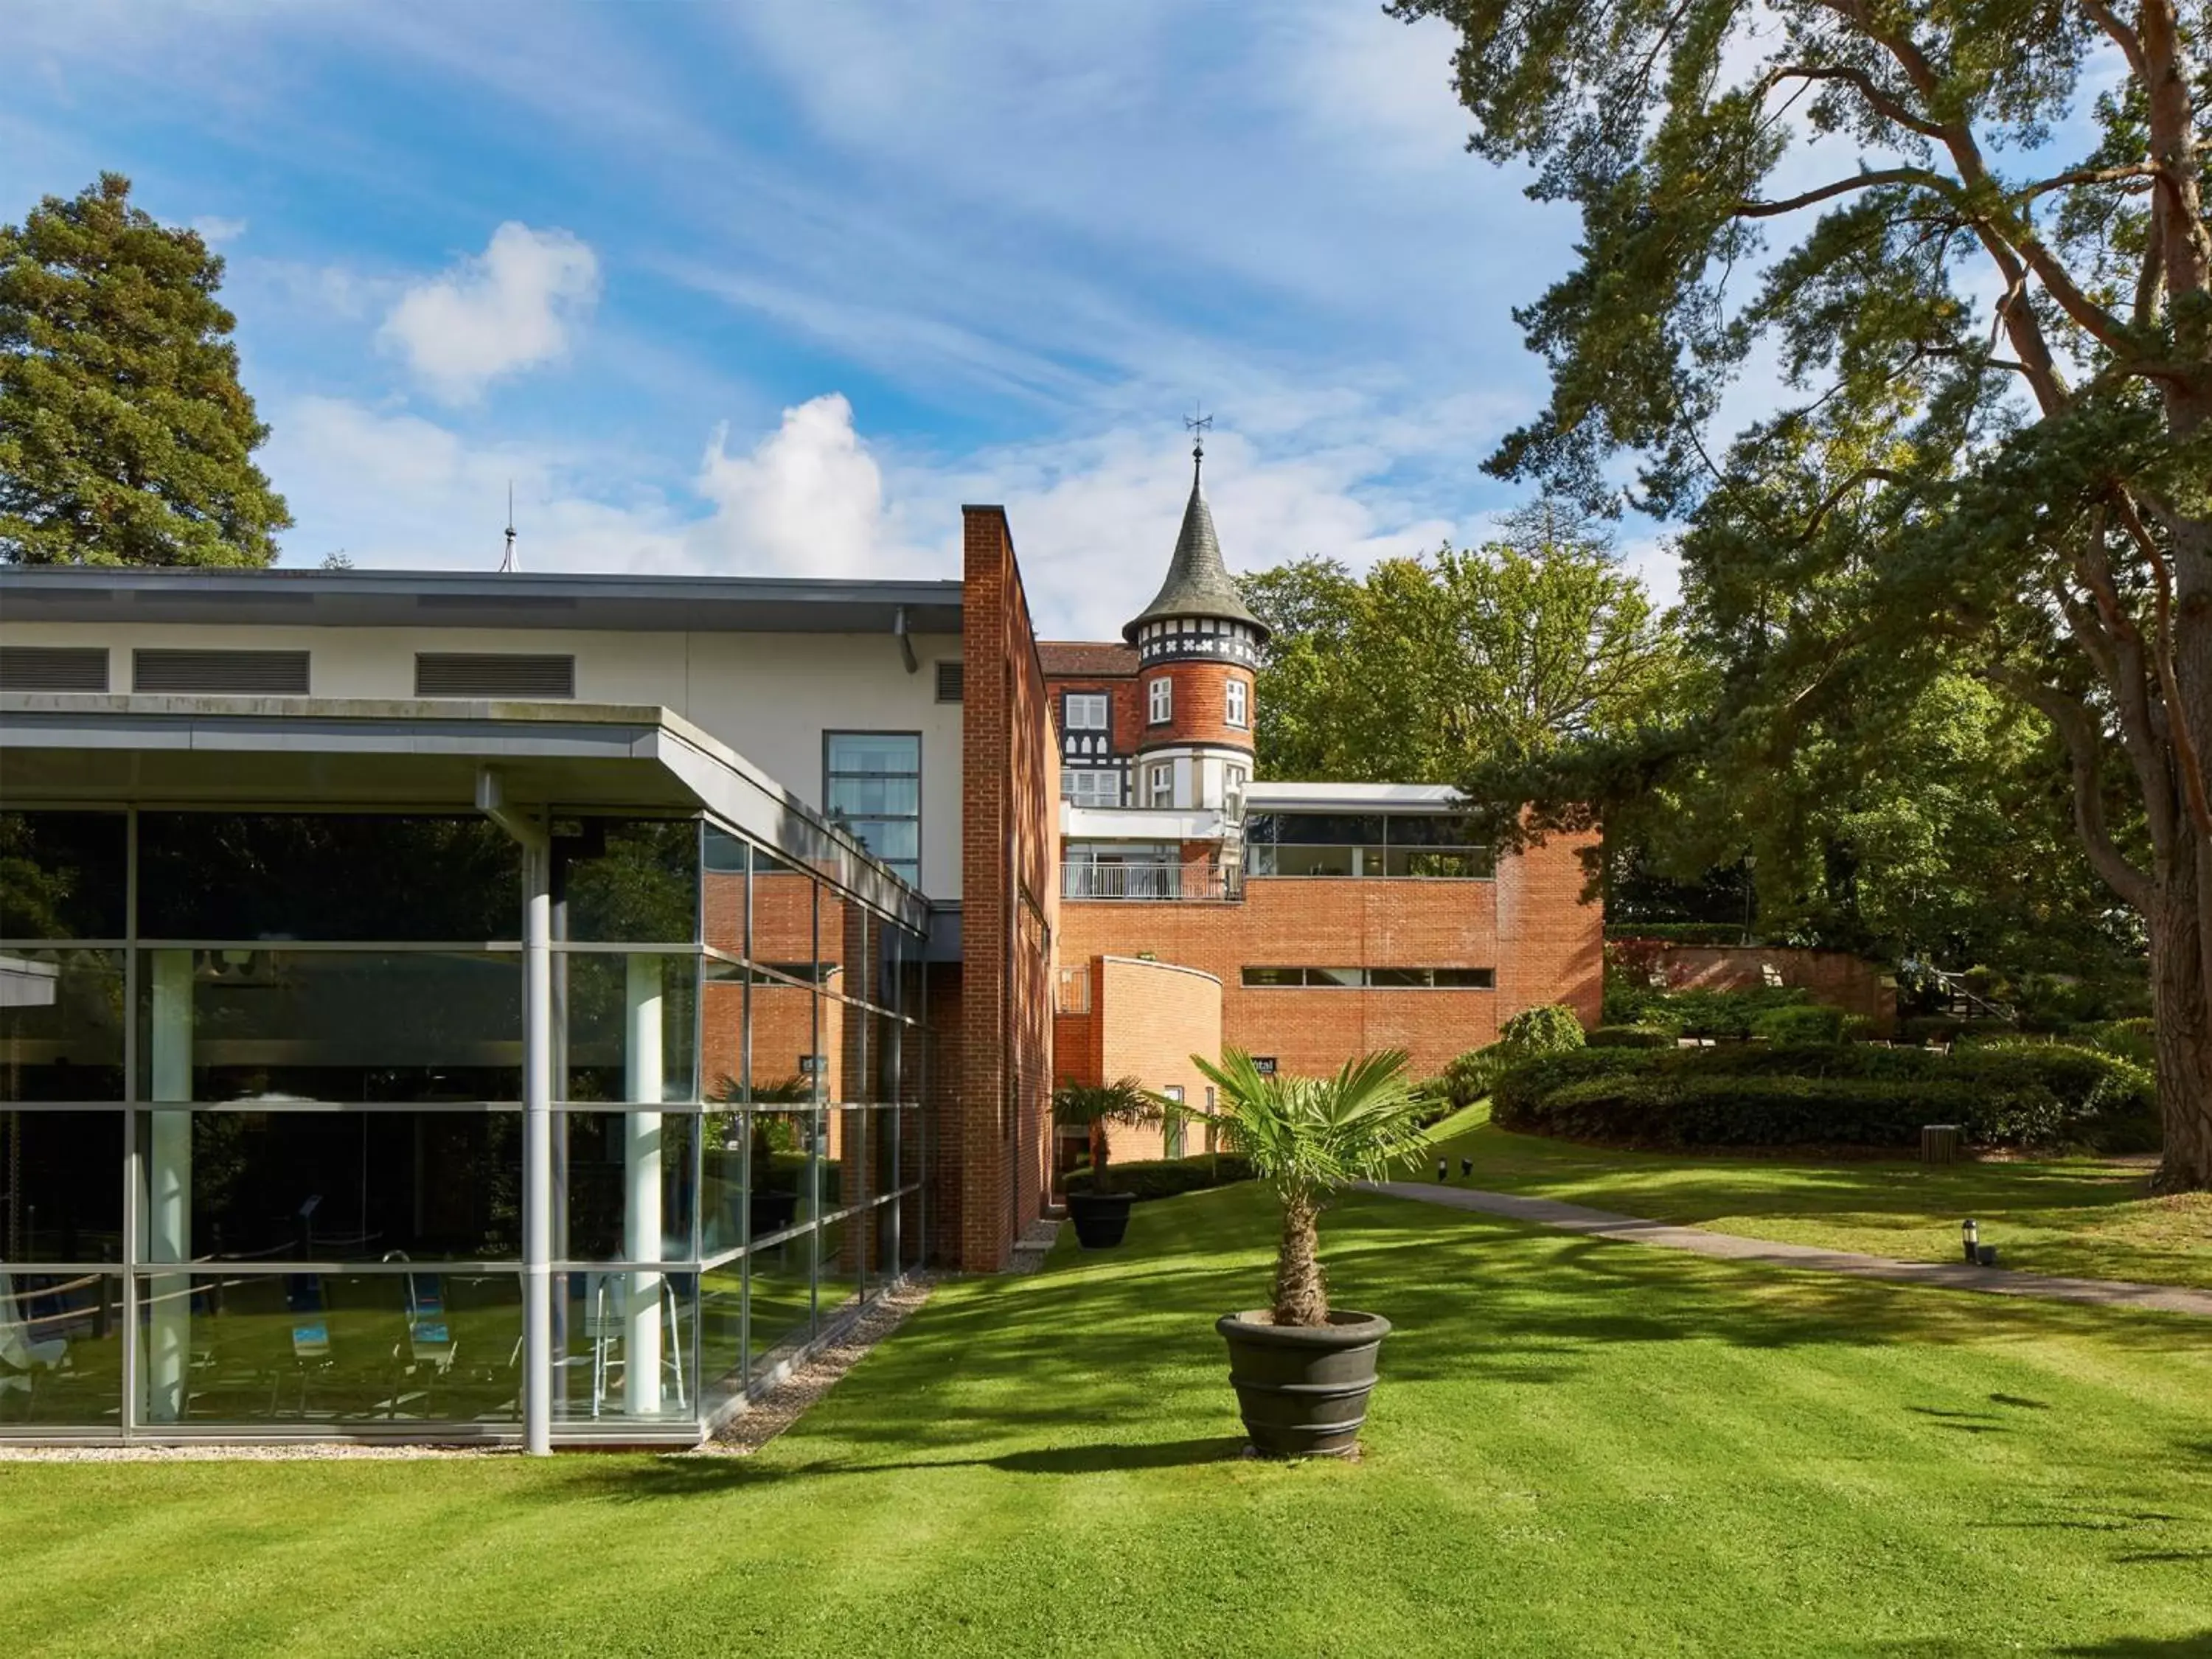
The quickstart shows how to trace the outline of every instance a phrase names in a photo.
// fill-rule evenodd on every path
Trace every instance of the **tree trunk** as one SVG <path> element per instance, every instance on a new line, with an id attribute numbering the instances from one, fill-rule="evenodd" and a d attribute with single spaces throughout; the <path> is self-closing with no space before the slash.
<path id="1" fill-rule="evenodd" d="M 1325 1274 L 1319 1259 L 1317 1229 L 1321 1206 L 1310 1194 L 1285 1194 L 1281 1198 L 1282 1221 L 1274 1292 L 1273 1322 L 1279 1326 L 1319 1327 L 1328 1324 L 1328 1309 Z"/>
<path id="2" fill-rule="evenodd" d="M 2163 1158 L 2153 1184 L 2163 1192 L 2212 1188 L 2212 1004 L 2206 974 L 2206 944 L 2199 876 L 2192 860 L 2174 860 L 2148 921 L 2158 1095 L 2163 1128 Z"/>
<path id="3" fill-rule="evenodd" d="M 1094 1194 L 1103 1194 L 1107 1189 L 1104 1182 L 1109 1160 L 1106 1124 L 1102 1121 L 1093 1121 L 1090 1132 L 1090 1149 L 1092 1181 L 1091 1189 Z"/>

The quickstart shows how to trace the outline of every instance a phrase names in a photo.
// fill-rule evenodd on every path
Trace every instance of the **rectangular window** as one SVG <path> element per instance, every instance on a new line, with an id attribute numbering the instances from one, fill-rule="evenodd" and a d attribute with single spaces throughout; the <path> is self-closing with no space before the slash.
<path id="1" fill-rule="evenodd" d="M 1164 1125 L 1164 1154 L 1167 1158 L 1179 1159 L 1186 1156 L 1186 1121 L 1179 1113 L 1167 1119 Z M 1180 1108 L 1185 1101 L 1185 1090 L 1182 1085 L 1170 1085 L 1161 1091 L 1164 1098 Z"/>
<path id="2" fill-rule="evenodd" d="M 1151 724 L 1158 725 L 1169 722 L 1172 714 L 1172 681 L 1164 677 L 1155 678 L 1148 684 L 1148 718 Z"/>
<path id="3" fill-rule="evenodd" d="M 1105 731 L 1109 729 L 1109 696 L 1102 693 L 1070 693 L 1065 698 L 1066 729 L 1069 731 Z"/>
<path id="4" fill-rule="evenodd" d="M 1175 804 L 1173 763 L 1159 763 L 1149 767 L 1148 804 L 1152 808 L 1172 807 Z"/>
<path id="5" fill-rule="evenodd" d="M 415 695 L 422 698 L 573 699 L 575 695 L 575 665 L 574 656 L 507 653 L 418 653 L 416 656 Z"/>
<path id="6" fill-rule="evenodd" d="M 1122 804 L 1122 777 L 1118 769 L 1069 768 L 1061 772 L 1062 795 L 1078 806 L 1117 808 Z"/>
<path id="7" fill-rule="evenodd" d="M 919 733 L 831 732 L 825 734 L 825 806 L 832 821 L 852 834 L 870 853 L 912 885 L 919 886 L 921 765 Z"/>
<path id="8" fill-rule="evenodd" d="M 1247 966 L 1241 970 L 1242 984 L 1247 988 L 1367 988 L 1371 989 L 1493 989 L 1494 970 L 1488 968 L 1455 967 L 1434 968 L 1373 967 L 1361 968 Z"/>
<path id="9" fill-rule="evenodd" d="M 133 651 L 133 690 L 143 693 L 169 692 L 252 695 L 307 695 L 309 690 L 309 653 L 303 651 L 255 650 L 166 649 L 145 648 Z"/>
<path id="10" fill-rule="evenodd" d="M 1243 727 L 1248 725 L 1248 684 L 1240 678 L 1232 678 L 1227 682 L 1226 693 L 1225 723 L 1231 726 Z"/>

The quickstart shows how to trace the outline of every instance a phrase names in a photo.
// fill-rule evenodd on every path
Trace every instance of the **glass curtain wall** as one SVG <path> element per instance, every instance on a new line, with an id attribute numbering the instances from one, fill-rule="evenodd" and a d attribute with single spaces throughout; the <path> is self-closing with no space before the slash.
<path id="1" fill-rule="evenodd" d="M 522 988 L 519 850 L 498 828 L 475 816 L 143 811 L 0 812 L 0 1433 L 511 1431 L 520 1425 L 522 1351 Z M 921 1178 L 919 937 L 803 866 L 699 818 L 554 821 L 554 1419 L 562 1435 L 690 1425 L 785 1361 L 845 1308 L 919 1261 Z"/>

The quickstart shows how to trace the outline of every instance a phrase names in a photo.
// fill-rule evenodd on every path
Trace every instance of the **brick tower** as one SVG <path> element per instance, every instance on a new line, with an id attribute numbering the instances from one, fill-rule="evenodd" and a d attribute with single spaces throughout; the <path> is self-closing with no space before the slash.
<path id="1" fill-rule="evenodd" d="M 1254 672 L 1268 629 L 1243 603 L 1226 570 L 1202 484 L 1202 434 L 1194 447 L 1194 483 L 1169 572 L 1157 596 L 1122 631 L 1138 653 L 1142 737 L 1136 746 L 1132 804 L 1138 807 L 1222 812 L 1224 828 L 1241 820 L 1242 795 L 1253 773 Z"/>

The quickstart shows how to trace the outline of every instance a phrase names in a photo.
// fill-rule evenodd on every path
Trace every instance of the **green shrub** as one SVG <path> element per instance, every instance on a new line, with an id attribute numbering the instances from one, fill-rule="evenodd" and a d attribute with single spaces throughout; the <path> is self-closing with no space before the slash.
<path id="1" fill-rule="evenodd" d="M 1662 1025 L 1632 1024 L 1601 1025 L 1588 1033 L 1587 1044 L 1590 1047 L 1650 1048 L 1671 1048 L 1676 1045 L 1676 1038 L 1674 1033 Z"/>
<path id="2" fill-rule="evenodd" d="M 1833 1043 L 1667 1050 L 1607 1047 L 1553 1056 L 1509 1070 L 1492 1091 L 1492 1121 L 1509 1129 L 1662 1146 L 1833 1144 L 1912 1146 L 1927 1121 L 1956 1121 L 1972 1145 L 2041 1146 L 2137 1137 L 2154 1099 L 2148 1075 L 2130 1062 L 2087 1048 L 2017 1040 L 1961 1049 L 1954 1054 Z"/>
<path id="3" fill-rule="evenodd" d="M 1752 1021 L 1758 1014 L 1774 1009 L 1809 1005 L 1809 993 L 1801 988 L 1756 988 L 1729 991 L 1704 990 L 1671 991 L 1608 984 L 1604 1002 L 1604 1024 L 1654 1025 L 1680 1036 L 1741 1040 L 1752 1035 Z"/>
<path id="4" fill-rule="evenodd" d="M 1969 1029 L 1969 1023 L 1958 1018 L 1947 1015 L 1918 1015 L 1906 1018 L 1899 1021 L 1899 1034 L 1902 1040 L 1911 1042 L 1954 1042 Z"/>
<path id="5" fill-rule="evenodd" d="M 1625 923 L 1607 926 L 1605 930 L 1607 942 L 1651 941 L 1673 945 L 1739 946 L 1757 942 L 1741 923 Z"/>
<path id="6" fill-rule="evenodd" d="M 1559 1004 L 1528 1008 L 1510 1018 L 1501 1028 L 1498 1044 L 1509 1064 L 1550 1054 L 1580 1049 L 1587 1041 L 1579 1018 L 1573 1010 Z"/>
<path id="7" fill-rule="evenodd" d="M 1752 1035 L 1775 1043 L 1832 1043 L 1844 1041 L 1846 1016 L 1844 1010 L 1828 1005 L 1790 1005 L 1759 1011 L 1749 1020 Z"/>
<path id="8" fill-rule="evenodd" d="M 1252 1180 L 1254 1172 L 1248 1160 L 1238 1155 L 1225 1152 L 1216 1155 L 1203 1154 L 1180 1159 L 1144 1160 L 1114 1163 L 1109 1170 L 1115 1190 L 1133 1192 L 1139 1202 Z M 1062 1188 L 1068 1192 L 1090 1191 L 1091 1174 L 1086 1165 L 1065 1176 Z"/>

